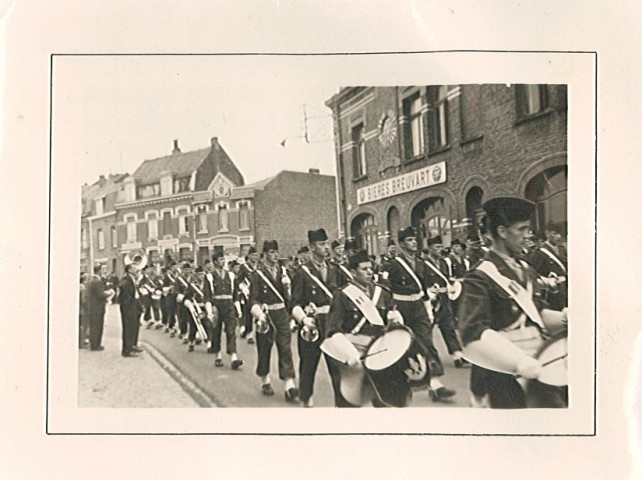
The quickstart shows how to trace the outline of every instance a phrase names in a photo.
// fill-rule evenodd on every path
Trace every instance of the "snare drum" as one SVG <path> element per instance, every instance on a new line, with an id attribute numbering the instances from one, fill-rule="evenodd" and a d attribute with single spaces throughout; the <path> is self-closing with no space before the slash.
<path id="1" fill-rule="evenodd" d="M 542 372 L 539 378 L 528 382 L 525 389 L 527 406 L 537 408 L 568 408 L 568 345 L 567 332 L 562 332 L 544 342 L 535 355 L 542 365 Z"/>
<path id="2" fill-rule="evenodd" d="M 425 358 L 421 355 L 418 345 L 411 330 L 404 326 L 398 326 L 383 333 L 374 339 L 368 347 L 364 356 L 363 363 L 369 378 L 380 400 L 391 405 L 401 407 L 406 405 L 410 391 L 409 384 L 410 379 L 417 381 L 423 379 L 427 373 Z"/>

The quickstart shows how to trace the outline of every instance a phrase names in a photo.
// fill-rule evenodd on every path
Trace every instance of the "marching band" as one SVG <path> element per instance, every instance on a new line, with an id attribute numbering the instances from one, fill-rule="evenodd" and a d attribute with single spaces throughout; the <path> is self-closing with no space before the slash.
<path id="1" fill-rule="evenodd" d="M 231 370 L 239 370 L 245 363 L 237 354 L 237 333 L 250 344 L 256 344 L 255 374 L 260 378 L 258 392 L 266 396 L 275 395 L 270 366 L 274 344 L 278 355 L 278 376 L 286 402 L 314 407 L 314 382 L 319 363 L 325 363 L 331 379 L 336 407 L 404 407 L 410 404 L 414 392 L 427 389 L 432 402 L 446 402 L 458 392 L 443 385 L 444 363 L 433 343 L 433 328 L 438 326 L 455 367 L 470 367 L 470 404 L 475 407 L 508 408 L 568 406 L 568 391 L 565 382 L 566 354 L 550 359 L 550 353 L 565 347 L 567 327 L 567 261 L 557 232 L 549 228 L 539 245 L 532 242 L 529 232 L 533 204 L 518 198 L 498 198 L 485 203 L 485 229 L 465 241 L 452 240 L 449 253 L 445 255 L 441 236 L 429 237 L 425 251 L 418 250 L 417 234 L 411 226 L 399 231 L 397 242 L 391 241 L 387 253 L 374 260 L 351 239 L 330 242 L 324 228 L 308 231 L 308 245 L 300 248 L 295 259 L 280 260 L 278 240 L 265 240 L 260 253 L 252 246 L 244 259 L 229 265 L 222 250 L 194 269 L 192 263 L 171 261 L 156 273 L 144 254 L 128 255 L 118 298 L 123 322 L 123 356 L 136 356 L 139 323 L 179 338 L 191 353 L 201 342 L 214 359 L 214 367 L 223 368 L 222 333 Z M 295 334 L 299 361 L 295 367 L 291 335 Z"/>

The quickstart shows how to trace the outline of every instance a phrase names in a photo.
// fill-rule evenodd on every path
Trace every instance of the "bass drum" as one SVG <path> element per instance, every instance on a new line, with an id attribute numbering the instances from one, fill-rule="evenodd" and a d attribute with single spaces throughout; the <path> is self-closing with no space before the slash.
<path id="1" fill-rule="evenodd" d="M 568 386 L 568 341 L 566 330 L 554 336 L 545 341 L 538 350 L 535 355 L 542 365 L 542 373 L 538 379 L 529 381 L 525 388 L 527 407 L 532 408 L 567 408 L 569 403 Z"/>
<path id="2" fill-rule="evenodd" d="M 411 330 L 404 326 L 396 326 L 375 337 L 368 347 L 363 361 L 368 377 L 382 406 L 402 407 L 407 405 L 410 395 L 410 388 L 409 381 L 419 381 L 427 376 L 427 368 L 425 358 L 421 354 L 417 343 Z"/>

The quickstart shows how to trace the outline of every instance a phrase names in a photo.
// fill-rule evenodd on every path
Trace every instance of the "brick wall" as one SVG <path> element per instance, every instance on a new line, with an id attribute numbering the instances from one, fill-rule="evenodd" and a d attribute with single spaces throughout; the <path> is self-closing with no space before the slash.
<path id="1" fill-rule="evenodd" d="M 279 243 L 281 255 L 294 255 L 300 246 L 308 244 L 307 231 L 312 229 L 325 228 L 331 240 L 338 238 L 335 177 L 325 175 L 283 171 L 267 184 L 264 189 L 255 192 L 255 212 L 256 244 L 258 249 L 262 249 L 263 241 L 276 239 Z"/>

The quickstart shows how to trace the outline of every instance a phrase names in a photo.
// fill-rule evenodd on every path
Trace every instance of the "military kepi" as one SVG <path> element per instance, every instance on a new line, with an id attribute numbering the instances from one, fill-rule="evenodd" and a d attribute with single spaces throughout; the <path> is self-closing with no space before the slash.
<path id="1" fill-rule="evenodd" d="M 534 213 L 535 208 L 533 203 L 527 200 L 515 197 L 498 197 L 487 201 L 483 207 L 487 214 L 487 218 L 490 226 L 508 226 L 516 222 L 529 221 Z"/>
<path id="2" fill-rule="evenodd" d="M 409 226 L 409 227 L 399 231 L 398 236 L 398 238 L 399 242 L 403 242 L 406 238 L 412 237 L 416 237 L 416 234 L 413 228 Z"/>
<path id="3" fill-rule="evenodd" d="M 265 240 L 263 244 L 263 252 L 268 252 L 266 251 L 273 250 L 278 251 L 279 247 L 278 246 L 278 242 L 275 240 Z"/>
<path id="4" fill-rule="evenodd" d="M 325 229 L 321 228 L 317 230 L 312 230 L 308 231 L 307 236 L 308 236 L 308 240 L 311 244 L 313 242 L 324 241 L 328 240 L 328 237 L 326 233 Z"/>
<path id="5" fill-rule="evenodd" d="M 351 269 L 356 269 L 360 263 L 367 262 L 371 262 L 368 253 L 364 250 L 358 250 L 355 254 L 350 257 L 348 261 L 348 267 Z"/>
<path id="6" fill-rule="evenodd" d="M 442 237 L 438 235 L 439 236 L 432 237 L 428 239 L 427 240 L 427 244 L 430 246 L 440 244 L 442 244 Z"/>
<path id="7" fill-rule="evenodd" d="M 345 247 L 344 247 L 346 251 L 356 251 L 358 248 L 358 244 L 355 238 L 348 238 L 345 243 Z"/>

